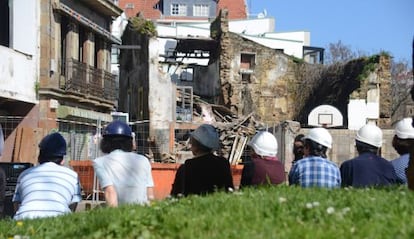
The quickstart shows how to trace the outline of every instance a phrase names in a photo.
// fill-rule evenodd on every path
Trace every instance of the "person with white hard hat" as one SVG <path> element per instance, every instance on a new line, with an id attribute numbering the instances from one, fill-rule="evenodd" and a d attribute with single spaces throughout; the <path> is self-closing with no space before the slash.
<path id="1" fill-rule="evenodd" d="M 368 187 L 389 186 L 397 183 L 397 176 L 391 163 L 378 155 L 381 147 L 383 138 L 381 129 L 373 124 L 366 124 L 358 130 L 355 140 L 356 146 L 359 156 L 343 162 L 340 167 L 343 187 L 351 186 L 354 187 Z"/>
<path id="2" fill-rule="evenodd" d="M 312 128 L 304 138 L 304 158 L 294 163 L 289 173 L 289 185 L 298 185 L 302 187 L 312 187 L 335 188 L 341 187 L 341 178 L 339 170 L 336 164 L 328 160 L 326 153 L 328 149 L 332 148 L 332 137 L 327 129 L 323 128 Z"/>
<path id="3" fill-rule="evenodd" d="M 171 196 L 204 195 L 218 191 L 233 191 L 233 181 L 229 161 L 222 157 L 215 155 L 214 153 L 220 146 L 219 135 L 214 126 L 207 124 L 202 124 L 191 134 L 190 138 L 191 148 L 194 158 L 188 159 L 179 167 L 176 173 L 171 192 Z"/>
<path id="4" fill-rule="evenodd" d="M 249 141 L 248 145 L 251 149 L 250 153 L 251 155 L 250 160 L 244 163 L 241 180 L 241 186 L 257 185 L 261 185 L 270 184 L 277 185 L 283 183 L 285 180 L 284 166 L 282 162 L 278 160 L 277 156 L 278 146 L 277 141 L 273 134 L 265 131 L 260 131 Z"/>
<path id="5" fill-rule="evenodd" d="M 395 128 L 395 133 L 393 138 L 392 145 L 397 152 L 401 156 L 391 161 L 397 175 L 398 182 L 403 184 L 407 184 L 407 179 L 405 171 L 408 166 L 409 158 L 409 153 L 410 147 L 414 146 L 414 128 L 412 125 L 412 118 L 404 118 L 396 123 Z"/>

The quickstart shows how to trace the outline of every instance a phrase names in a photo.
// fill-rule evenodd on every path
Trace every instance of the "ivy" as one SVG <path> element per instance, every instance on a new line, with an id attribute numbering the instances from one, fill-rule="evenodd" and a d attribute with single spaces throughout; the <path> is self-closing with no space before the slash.
<path id="1" fill-rule="evenodd" d="M 377 68 L 378 62 L 379 64 L 380 55 L 372 55 L 366 59 L 366 65 L 365 63 L 362 71 L 361 74 L 358 75 L 357 79 L 360 81 L 362 81 L 367 78 L 370 73 L 374 72 Z"/>
<path id="2" fill-rule="evenodd" d="M 145 18 L 139 17 L 132 17 L 130 20 L 131 25 L 134 30 L 142 34 L 147 35 L 150 37 L 153 37 L 157 36 L 156 26 L 155 25 L 152 21 L 144 19 Z"/>

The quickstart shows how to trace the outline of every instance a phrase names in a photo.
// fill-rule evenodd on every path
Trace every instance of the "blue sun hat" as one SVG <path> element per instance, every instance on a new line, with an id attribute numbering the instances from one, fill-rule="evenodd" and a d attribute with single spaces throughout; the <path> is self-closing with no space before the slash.
<path id="1" fill-rule="evenodd" d="M 201 124 L 191 135 L 193 139 L 194 139 L 204 146 L 208 148 L 213 149 L 215 150 L 219 148 L 220 144 L 219 139 L 219 135 L 217 131 L 214 127 L 214 126 L 207 124 Z"/>

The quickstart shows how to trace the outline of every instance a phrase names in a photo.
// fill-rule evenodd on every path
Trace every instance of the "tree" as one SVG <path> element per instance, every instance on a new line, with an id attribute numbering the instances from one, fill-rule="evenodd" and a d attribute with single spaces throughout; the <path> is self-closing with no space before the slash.
<path id="1" fill-rule="evenodd" d="M 408 62 L 403 60 L 397 62 L 391 61 L 391 89 L 393 102 L 392 103 L 392 114 L 394 114 L 398 108 L 403 104 L 410 95 L 410 90 L 413 86 L 413 76 L 411 70 L 409 69 Z"/>
<path id="2" fill-rule="evenodd" d="M 353 51 L 350 46 L 343 44 L 340 40 L 336 43 L 330 43 L 328 46 L 328 50 L 325 57 L 325 63 L 330 64 L 349 61 L 349 60 L 357 58 L 358 54 Z"/>

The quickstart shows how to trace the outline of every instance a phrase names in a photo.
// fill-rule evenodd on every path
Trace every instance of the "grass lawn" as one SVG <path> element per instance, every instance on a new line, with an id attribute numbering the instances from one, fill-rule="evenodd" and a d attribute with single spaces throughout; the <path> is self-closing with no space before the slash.
<path id="1" fill-rule="evenodd" d="M 181 199 L 170 199 L 158 202 L 149 207 L 137 206 L 126 206 L 118 208 L 96 208 L 92 210 L 54 218 L 30 220 L 17 222 L 10 219 L 0 221 L 0 238 L 12 238 L 18 234 L 23 238 L 208 238 L 360 238 L 414 238 L 414 193 L 403 187 L 396 187 L 384 189 L 338 189 L 334 190 L 318 189 L 306 189 L 284 186 L 246 189 L 231 194 L 219 193 L 204 197 L 195 196 Z"/>

